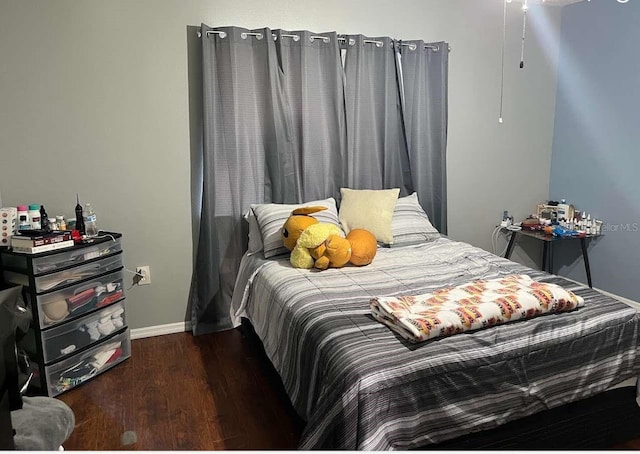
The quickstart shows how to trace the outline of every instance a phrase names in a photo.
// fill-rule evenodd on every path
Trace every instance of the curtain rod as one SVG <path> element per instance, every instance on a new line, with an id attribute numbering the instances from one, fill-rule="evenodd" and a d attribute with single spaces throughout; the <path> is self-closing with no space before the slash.
<path id="1" fill-rule="evenodd" d="M 240 36 L 243 40 L 250 36 L 254 36 L 259 40 L 263 38 L 263 34 L 258 32 L 242 32 Z M 205 32 L 207 37 L 212 34 L 216 34 L 222 39 L 226 38 L 227 34 L 225 31 L 209 30 Z M 315 39 L 319 39 L 326 43 L 330 42 L 330 38 L 326 36 L 315 35 L 311 35 L 310 40 L 312 43 Z M 369 44 L 375 44 L 377 48 L 383 47 L 384 43 L 378 40 L 364 39 L 363 42 Z M 295 34 L 281 34 L 282 37 L 292 38 L 296 42 L 300 40 L 300 36 Z M 402 46 L 408 46 L 411 51 L 416 50 L 417 46 L 415 43 L 401 43 Z M 431 49 L 436 52 L 440 50 L 439 46 L 426 44 L 424 46 L 425 49 Z M 338 37 L 337 40 L 346 43 L 347 39 L 343 37 Z M 355 40 L 350 37 L 348 44 L 353 45 L 355 44 Z M 202 38 L 202 33 L 199 29 L 197 32 L 197 36 Z M 277 35 L 272 33 L 272 38 L 276 41 Z M 448 46 L 448 51 L 451 52 L 451 46 Z"/>

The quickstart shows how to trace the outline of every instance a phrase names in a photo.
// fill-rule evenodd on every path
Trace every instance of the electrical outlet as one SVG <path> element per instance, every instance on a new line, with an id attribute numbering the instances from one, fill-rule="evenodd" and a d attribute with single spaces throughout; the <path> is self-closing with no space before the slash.
<path id="1" fill-rule="evenodd" d="M 147 285 L 151 283 L 151 279 L 150 268 L 149 266 L 140 266 L 136 268 L 136 272 L 142 275 L 142 278 L 138 281 L 137 285 Z"/>

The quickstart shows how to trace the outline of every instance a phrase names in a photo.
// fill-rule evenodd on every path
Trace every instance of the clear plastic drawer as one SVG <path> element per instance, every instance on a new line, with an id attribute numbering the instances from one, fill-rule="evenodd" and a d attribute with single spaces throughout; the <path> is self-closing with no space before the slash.
<path id="1" fill-rule="evenodd" d="M 83 265 L 75 267 L 54 273 L 35 277 L 35 291 L 39 293 L 48 291 L 107 272 L 119 269 L 122 265 L 121 252 L 116 255 L 104 258 L 104 259 L 87 263 Z M 26 286 L 29 286 L 29 280 L 27 275 L 4 270 L 4 281 Z"/>
<path id="2" fill-rule="evenodd" d="M 49 396 L 53 397 L 71 389 L 110 369 L 130 357 L 131 352 L 129 329 L 112 338 L 106 339 L 96 346 L 53 365 L 45 367 L 45 371 Z"/>
<path id="3" fill-rule="evenodd" d="M 43 354 L 45 363 L 49 363 L 95 343 L 126 326 L 124 301 L 107 307 L 95 313 L 42 332 Z"/>
<path id="4" fill-rule="evenodd" d="M 112 304 L 124 298 L 124 291 L 122 270 L 113 273 L 97 277 L 89 281 L 85 282 L 53 292 L 37 296 L 37 302 L 41 328 L 47 328 L 89 312 Z"/>
<path id="5" fill-rule="evenodd" d="M 114 241 L 104 241 L 88 247 L 65 249 L 58 253 L 33 258 L 33 273 L 37 275 L 80 264 L 89 260 L 114 254 L 122 250 L 120 239 L 119 237 Z M 28 271 L 28 260 L 29 256 L 24 254 L 20 255 L 7 253 L 2 256 L 3 266 L 26 272 Z"/>
<path id="6" fill-rule="evenodd" d="M 118 269 L 122 266 L 122 256 L 120 252 L 116 255 L 59 272 L 37 277 L 35 278 L 36 292 L 42 292 L 47 291 L 101 274 Z"/>

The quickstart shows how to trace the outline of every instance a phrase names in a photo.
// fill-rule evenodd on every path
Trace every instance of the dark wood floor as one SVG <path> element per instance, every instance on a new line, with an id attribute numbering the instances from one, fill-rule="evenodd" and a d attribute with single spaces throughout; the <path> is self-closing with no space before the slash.
<path id="1" fill-rule="evenodd" d="M 168 335 L 132 341 L 132 357 L 122 364 L 73 390 L 60 396 L 74 411 L 76 418 L 76 428 L 64 447 L 68 450 L 169 450 L 272 449 L 296 449 L 302 428 L 289 401 L 254 345 L 242 336 L 238 329 L 219 333 L 195 337 L 187 333 Z"/>
<path id="2" fill-rule="evenodd" d="M 76 428 L 65 446 L 66 450 L 147 450 L 296 449 L 302 430 L 302 426 L 282 388 L 277 376 L 255 344 L 241 335 L 239 329 L 220 333 L 195 337 L 187 332 L 132 341 L 132 357 L 117 367 L 71 391 L 59 397 L 73 409 L 76 416 Z M 640 449 L 640 439 L 615 446 L 612 449 Z"/>

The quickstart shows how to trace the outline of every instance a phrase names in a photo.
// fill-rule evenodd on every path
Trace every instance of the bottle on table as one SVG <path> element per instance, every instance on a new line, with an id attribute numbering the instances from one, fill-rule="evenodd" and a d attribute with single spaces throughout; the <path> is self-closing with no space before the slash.
<path id="1" fill-rule="evenodd" d="M 40 215 L 40 218 L 41 228 L 47 231 L 51 230 L 51 226 L 50 225 L 48 216 L 44 207 L 44 205 L 40 205 L 39 211 Z"/>
<path id="2" fill-rule="evenodd" d="M 84 220 L 86 236 L 90 238 L 98 236 L 99 232 L 97 224 L 97 218 L 95 213 L 90 203 L 86 203 L 86 210 L 87 214 Z"/>
<path id="3" fill-rule="evenodd" d="M 64 231 L 67 229 L 66 222 L 63 215 L 57 215 L 56 218 L 56 223 L 58 227 L 58 229 Z"/>
<path id="4" fill-rule="evenodd" d="M 17 206 L 18 213 L 17 214 L 18 218 L 18 222 L 17 231 L 31 230 L 31 225 L 29 220 L 28 207 L 24 205 Z"/>
<path id="5" fill-rule="evenodd" d="M 33 230 L 37 230 L 41 229 L 40 206 L 36 204 L 30 204 L 29 207 L 28 216 L 30 224 L 30 228 Z"/>
<path id="6" fill-rule="evenodd" d="M 85 234 L 85 227 L 84 222 L 83 209 L 79 202 L 79 197 L 77 194 L 77 204 L 75 208 L 76 218 L 75 226 L 75 230 L 79 230 L 80 234 Z"/>

